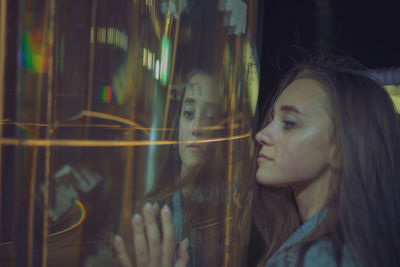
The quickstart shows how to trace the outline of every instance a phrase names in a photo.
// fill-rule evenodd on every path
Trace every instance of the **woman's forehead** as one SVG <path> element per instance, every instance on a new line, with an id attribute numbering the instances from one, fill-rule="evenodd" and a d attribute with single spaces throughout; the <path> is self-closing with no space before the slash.
<path id="1" fill-rule="evenodd" d="M 277 100 L 274 106 L 274 109 L 278 109 L 282 106 L 296 106 L 299 110 L 304 112 L 310 109 L 321 109 L 321 108 L 325 110 L 330 109 L 329 97 L 326 91 L 327 90 L 323 88 L 322 84 L 312 79 L 306 78 L 302 78 L 294 81 L 285 88 L 282 93 Z"/>
<path id="2" fill-rule="evenodd" d="M 217 102 L 219 98 L 218 95 L 218 91 L 215 85 L 215 83 L 211 76 L 206 75 L 198 74 L 200 75 L 195 75 L 190 79 L 186 85 L 185 93 L 184 95 L 184 99 L 189 98 L 191 98 L 199 101 L 216 102 Z"/>

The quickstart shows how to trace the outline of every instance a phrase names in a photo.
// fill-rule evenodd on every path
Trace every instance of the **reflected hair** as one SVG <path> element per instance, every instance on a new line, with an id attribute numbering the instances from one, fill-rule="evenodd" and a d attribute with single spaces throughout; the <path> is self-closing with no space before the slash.
<path id="1" fill-rule="evenodd" d="M 194 225 L 208 218 L 202 217 L 209 211 L 202 213 L 199 207 L 205 205 L 210 207 L 210 202 L 216 203 L 218 197 L 223 199 L 223 182 L 222 177 L 225 177 L 226 169 L 228 165 L 226 161 L 228 148 L 225 142 L 212 142 L 206 149 L 202 158 L 193 166 L 189 170 L 185 177 L 180 177 L 180 168 L 182 161 L 179 156 L 179 144 L 174 145 L 167 148 L 165 160 L 162 164 L 162 169 L 161 176 L 158 180 L 154 189 L 145 196 L 145 201 L 164 203 L 171 205 L 172 196 L 176 193 L 190 186 L 198 190 L 193 190 L 192 195 L 193 199 L 208 199 L 207 203 L 202 203 L 186 199 L 185 202 L 190 204 L 183 206 L 184 214 L 194 214 L 193 210 L 199 211 L 193 216 L 186 216 L 185 229 L 190 229 L 196 226 Z M 181 92 L 182 97 L 179 102 L 179 105 L 171 119 L 170 128 L 173 128 L 168 137 L 169 140 L 178 140 L 179 132 L 179 122 L 181 118 L 183 97 L 185 96 L 186 85 Z M 203 75 L 212 77 L 211 72 L 205 69 L 194 69 L 188 73 L 186 80 L 186 84 L 196 75 Z M 216 190 L 209 190 L 213 188 Z"/>
<path id="2" fill-rule="evenodd" d="M 337 148 L 337 165 L 335 169 L 338 179 L 334 179 L 330 186 L 331 193 L 326 206 L 327 215 L 324 221 L 306 238 L 294 245 L 300 247 L 296 266 L 303 266 L 305 255 L 311 246 L 321 240 L 329 240 L 333 248 L 333 255 L 339 267 L 345 245 L 348 249 L 356 266 L 400 266 L 400 258 L 398 254 L 400 250 L 400 138 L 396 112 L 392 100 L 382 85 L 371 77 L 364 66 L 352 59 L 323 55 L 309 58 L 293 67 L 284 78 L 277 90 L 272 105 L 287 86 L 296 80 L 304 78 L 316 80 L 328 94 L 332 111 L 332 119 L 334 126 L 333 140 Z M 264 264 L 300 225 L 300 219 L 292 192 L 289 188 L 279 188 L 257 185 L 255 192 L 254 208 L 253 212 L 256 225 L 266 242 L 267 248 L 260 265 Z M 261 109 L 267 116 L 272 106 Z"/>

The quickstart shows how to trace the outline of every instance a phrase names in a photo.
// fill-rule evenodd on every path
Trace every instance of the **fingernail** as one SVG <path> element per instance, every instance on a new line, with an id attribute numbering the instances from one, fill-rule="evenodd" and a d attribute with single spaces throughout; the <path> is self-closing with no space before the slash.
<path id="1" fill-rule="evenodd" d="M 188 249 L 189 245 L 189 242 L 187 237 L 182 241 L 186 249 Z"/>
<path id="2" fill-rule="evenodd" d="M 151 214 L 153 213 L 153 208 L 151 204 L 150 203 L 146 203 L 144 207 L 144 209 L 146 213 Z"/>
<path id="3" fill-rule="evenodd" d="M 140 215 L 136 213 L 133 217 L 132 220 L 135 225 L 139 226 L 143 224 L 143 221 Z"/>
<path id="4" fill-rule="evenodd" d="M 164 214 L 168 215 L 172 212 L 170 212 L 170 207 L 169 209 L 168 205 L 164 205 L 162 210 Z"/>
<path id="5" fill-rule="evenodd" d="M 114 243 L 115 247 L 120 248 L 122 246 L 122 242 L 123 242 L 121 237 L 119 235 L 115 235 L 114 239 Z"/>

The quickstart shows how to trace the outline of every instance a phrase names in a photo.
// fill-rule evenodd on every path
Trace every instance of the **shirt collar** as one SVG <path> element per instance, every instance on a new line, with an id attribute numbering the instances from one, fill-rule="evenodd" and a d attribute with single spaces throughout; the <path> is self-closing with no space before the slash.
<path id="1" fill-rule="evenodd" d="M 301 240 L 308 236 L 325 218 L 326 216 L 326 209 L 323 209 L 315 214 L 308 220 L 303 224 L 290 236 L 288 240 L 284 242 L 280 248 L 278 249 L 276 253 L 277 253 L 286 249 Z"/>

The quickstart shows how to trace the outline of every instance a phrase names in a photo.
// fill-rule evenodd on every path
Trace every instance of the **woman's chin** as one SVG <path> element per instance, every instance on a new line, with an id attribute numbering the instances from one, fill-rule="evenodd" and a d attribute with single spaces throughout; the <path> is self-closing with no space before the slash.
<path id="1" fill-rule="evenodd" d="M 266 173 L 260 170 L 258 170 L 256 174 L 256 180 L 259 184 L 267 186 L 277 186 L 286 185 L 288 184 L 280 180 L 277 180 L 277 177 L 271 175 L 271 173 Z"/>

